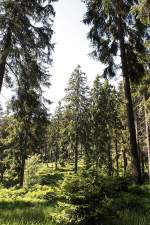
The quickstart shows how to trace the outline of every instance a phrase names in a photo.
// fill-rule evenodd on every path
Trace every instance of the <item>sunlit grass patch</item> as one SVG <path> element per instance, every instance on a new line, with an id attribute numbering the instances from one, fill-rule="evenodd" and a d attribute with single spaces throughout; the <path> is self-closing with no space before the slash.
<path id="1" fill-rule="evenodd" d="M 53 213 L 54 209 L 54 207 L 48 206 L 42 206 L 26 207 L 18 208 L 16 204 L 16 207 L 7 209 L 6 208 L 1 209 L 0 216 L 0 224 L 3 225 L 53 225 L 51 218 L 51 214 Z"/>

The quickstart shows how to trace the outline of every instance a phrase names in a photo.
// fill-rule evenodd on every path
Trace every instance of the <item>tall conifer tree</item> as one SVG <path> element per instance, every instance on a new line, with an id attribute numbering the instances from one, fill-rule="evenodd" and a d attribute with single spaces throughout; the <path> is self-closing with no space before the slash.
<path id="1" fill-rule="evenodd" d="M 51 43 L 51 38 L 53 33 L 52 26 L 52 19 L 55 14 L 52 4 L 50 4 L 56 0 L 31 0 L 27 1 L 21 0 L 2 0 L 0 3 L 0 31 L 1 35 L 0 44 L 0 49 L 1 53 L 0 60 L 0 92 L 3 84 L 4 76 L 7 79 L 10 74 L 17 76 L 20 69 L 20 63 L 25 60 L 27 64 L 31 62 L 29 66 L 34 66 L 34 69 L 37 69 L 42 72 L 35 75 L 40 79 L 43 79 L 42 75 L 46 73 L 45 69 L 44 64 L 51 62 L 51 53 L 53 46 Z M 28 79 L 28 77 L 25 78 Z"/>
<path id="2" fill-rule="evenodd" d="M 80 65 L 78 65 L 72 74 L 69 80 L 68 86 L 66 89 L 66 95 L 65 100 L 67 104 L 67 107 L 70 109 L 72 116 L 71 122 L 73 127 L 74 133 L 74 141 L 73 145 L 74 147 L 75 173 L 77 173 L 78 165 L 79 144 L 81 143 L 80 137 L 84 134 L 82 134 L 82 129 L 83 113 L 87 104 L 87 100 L 88 88 L 86 82 L 86 76 L 84 72 L 81 69 Z"/>
<path id="3" fill-rule="evenodd" d="M 104 72 L 104 76 L 115 76 L 117 67 L 116 62 L 116 57 L 120 56 L 121 65 L 122 73 L 124 84 L 124 89 L 126 101 L 126 105 L 129 131 L 130 135 L 130 141 L 132 158 L 133 166 L 133 173 L 137 180 L 137 182 L 141 183 L 141 172 L 139 159 L 137 147 L 136 134 L 135 130 L 133 110 L 131 92 L 130 84 L 130 80 L 137 81 L 140 76 L 144 73 L 144 68 L 139 59 L 141 57 L 145 54 L 145 48 L 144 50 L 143 40 L 145 33 L 145 27 L 131 12 L 131 8 L 137 2 L 133 0 L 131 1 L 117 0 L 84 0 L 87 7 L 87 11 L 84 19 L 84 23 L 91 26 L 90 31 L 88 37 L 91 41 L 93 46 L 95 49 L 93 52 L 93 56 L 100 60 L 100 61 L 106 65 Z"/>

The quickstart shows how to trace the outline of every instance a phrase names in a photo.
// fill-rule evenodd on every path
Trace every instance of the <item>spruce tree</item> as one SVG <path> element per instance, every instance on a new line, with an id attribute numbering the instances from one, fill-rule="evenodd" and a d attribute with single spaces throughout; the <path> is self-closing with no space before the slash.
<path id="1" fill-rule="evenodd" d="M 137 4 L 133 7 L 133 11 L 136 13 L 137 12 L 139 17 L 145 24 L 149 24 L 150 22 L 150 4 L 149 0 L 139 0 L 138 3 L 139 4 Z"/>
<path id="2" fill-rule="evenodd" d="M 49 139 L 49 143 L 51 152 L 53 155 L 53 159 L 55 162 L 55 168 L 57 171 L 58 166 L 58 162 L 60 161 L 62 147 L 61 144 L 61 131 L 62 125 L 61 127 L 62 121 L 62 109 L 61 102 L 59 102 L 57 106 L 53 116 L 52 117 L 50 122 Z"/>
<path id="3" fill-rule="evenodd" d="M 145 26 L 137 18 L 131 11 L 131 9 L 136 2 L 137 1 L 131 1 L 117 0 L 112 1 L 92 0 L 84 0 L 87 7 L 87 11 L 84 19 L 84 23 L 91 26 L 88 36 L 94 48 L 93 55 L 96 58 L 106 65 L 104 72 L 104 76 L 109 76 L 111 77 L 116 75 L 117 63 L 118 61 L 116 57 L 120 56 L 121 66 L 124 85 L 124 90 L 126 101 L 126 105 L 128 121 L 128 125 L 130 137 L 130 142 L 132 158 L 133 166 L 133 173 L 138 183 L 141 183 L 141 172 L 139 159 L 137 147 L 136 135 L 134 121 L 133 108 L 132 101 L 130 84 L 130 80 L 137 81 L 140 76 L 144 74 L 144 66 L 139 60 L 145 53 L 145 49 L 143 44 L 143 40 L 145 33 Z"/>
<path id="4" fill-rule="evenodd" d="M 1 34 L 0 47 L 1 52 L 0 65 L 0 92 L 3 84 L 4 76 L 8 81 L 7 77 L 11 75 L 18 76 L 20 69 L 20 65 L 22 61 L 26 61 L 27 65 L 29 62 L 28 69 L 29 69 L 31 65 L 34 66 L 34 70 L 39 69 L 40 73 L 37 72 L 36 76 L 40 79 L 45 79 L 41 77 L 46 74 L 45 67 L 46 63 L 51 63 L 51 53 L 53 49 L 53 46 L 51 42 L 51 38 L 53 33 L 52 26 L 53 21 L 52 19 L 55 14 L 52 4 L 54 2 L 57 0 L 37 0 L 31 1 L 18 0 L 20 1 L 12 0 L 2 0 L 0 3 L 0 30 Z M 25 78 L 28 79 L 28 77 Z"/>
<path id="5" fill-rule="evenodd" d="M 79 148 L 79 144 L 81 144 L 82 129 L 83 129 L 82 124 L 83 113 L 87 104 L 88 86 L 87 88 L 86 80 L 86 76 L 84 72 L 81 69 L 80 65 L 78 65 L 71 75 L 70 80 L 69 78 L 68 86 L 66 89 L 66 93 L 65 100 L 67 104 L 67 108 L 69 108 L 71 112 L 72 116 L 70 123 L 72 124 L 73 134 L 74 137 L 72 138 L 74 139 L 73 143 L 74 153 L 75 173 L 77 173 L 78 167 Z"/>
<path id="6" fill-rule="evenodd" d="M 106 158 L 106 155 L 105 155 L 107 147 L 107 131 L 108 133 L 107 126 L 107 115 L 106 115 L 108 112 L 106 108 L 106 98 L 103 87 L 103 84 L 101 83 L 100 76 L 97 76 L 93 84 L 90 95 L 91 97 L 91 105 L 90 109 L 91 115 L 91 120 L 92 136 L 92 140 L 94 160 L 96 163 L 96 167 L 97 169 L 103 165 Z"/>
<path id="7" fill-rule="evenodd" d="M 35 77 L 33 71 L 30 75 L 25 66 L 22 66 L 22 70 L 17 83 L 16 95 L 12 97 L 11 106 L 14 116 L 18 122 L 19 126 L 16 133 L 16 143 L 18 151 L 16 153 L 16 161 L 18 165 L 17 167 L 18 175 L 18 179 L 20 186 L 23 186 L 24 178 L 25 162 L 28 156 L 36 153 L 41 155 L 41 149 L 45 141 L 45 136 L 46 128 L 48 124 L 48 118 L 47 120 L 48 115 L 47 110 L 44 104 L 43 105 L 43 100 L 41 86 L 43 83 L 39 82 L 38 79 L 33 81 L 31 74 Z M 42 136 L 41 134 L 42 131 Z"/>

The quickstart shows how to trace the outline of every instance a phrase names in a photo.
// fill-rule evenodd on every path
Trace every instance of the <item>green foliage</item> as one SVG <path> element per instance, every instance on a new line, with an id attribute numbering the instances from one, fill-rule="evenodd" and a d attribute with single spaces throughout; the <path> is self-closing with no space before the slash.
<path id="1" fill-rule="evenodd" d="M 132 8 L 133 13 L 137 14 L 138 12 L 138 16 L 142 22 L 148 25 L 149 25 L 150 21 L 150 4 L 148 0 L 142 0 L 138 1 L 138 4 L 134 5 L 133 10 Z"/>
<path id="2" fill-rule="evenodd" d="M 125 49 L 126 51 L 126 59 L 128 62 L 128 69 L 129 75 L 132 81 L 137 82 L 139 78 L 144 74 L 144 67 L 140 60 L 143 56 L 145 51 L 144 50 L 143 38 L 145 33 L 145 27 L 137 18 L 131 11 L 131 8 L 135 5 L 135 1 L 127 1 L 119 0 L 121 1 L 99 0 L 82 0 L 85 2 L 87 9 L 83 22 L 88 25 L 90 25 L 90 30 L 88 34 L 88 37 L 90 40 L 94 49 L 92 53 L 93 56 L 104 64 L 105 64 L 104 77 L 114 77 L 118 69 L 120 69 L 119 60 L 116 60 L 116 56 L 119 56 L 118 52 L 120 48 L 119 41 L 120 41 L 119 28 L 119 18 L 124 21 L 123 26 L 123 34 L 126 39 Z"/>
<path id="3" fill-rule="evenodd" d="M 0 193 L 0 224 L 9 225 L 25 225 L 23 224 L 32 225 L 40 224 L 47 225 L 89 225 L 93 224 L 108 225 L 149 225 L 149 217 L 148 213 L 150 209 L 149 201 L 150 193 L 150 185 L 145 185 L 141 186 L 135 185 L 131 185 L 132 181 L 131 179 L 127 178 L 108 177 L 100 176 L 96 170 L 90 169 L 86 171 L 82 169 L 80 173 L 77 175 L 70 171 L 70 165 L 57 171 L 52 171 L 52 169 L 43 164 L 41 164 L 35 175 L 39 178 L 38 182 L 44 178 L 44 183 L 46 177 L 46 183 L 49 185 L 39 184 L 32 185 L 28 188 L 16 189 L 18 188 L 11 188 L 7 189 L 1 186 Z"/>
<path id="4" fill-rule="evenodd" d="M 132 181 L 130 178 L 117 178 L 103 177 L 99 175 L 96 171 L 90 169 L 90 170 L 82 172 L 78 175 L 70 174 L 66 175 L 64 181 L 61 186 L 59 195 L 64 197 L 58 201 L 58 207 L 59 213 L 53 213 L 53 220 L 56 224 L 71 225 L 81 225 L 102 224 L 106 225 L 111 224 L 116 225 L 125 224 L 125 220 L 127 222 L 126 225 L 131 224 L 131 220 L 135 222 L 133 224 L 139 225 L 142 220 L 142 216 L 147 222 L 147 216 L 144 214 L 150 209 L 149 200 L 150 194 L 148 187 L 144 186 L 139 186 L 131 185 Z M 135 221 L 130 218 L 135 219 L 135 214 L 138 214 L 138 212 L 141 213 L 141 219 L 140 216 Z M 127 208 L 131 215 L 126 216 L 125 212 Z"/>
<path id="5" fill-rule="evenodd" d="M 145 212 L 147 213 L 143 212 L 144 213 L 140 212 L 131 212 L 128 210 L 123 211 L 120 215 L 120 225 L 150 225 L 150 218 L 149 211 Z"/>
<path id="6" fill-rule="evenodd" d="M 70 113 L 69 114 L 68 117 L 69 121 L 67 129 L 68 131 L 68 137 L 70 141 L 71 149 L 73 152 L 74 157 L 74 161 L 75 173 L 77 173 L 78 167 L 78 159 L 80 146 L 82 145 L 83 148 L 86 153 L 88 151 L 88 147 L 87 142 L 87 141 L 89 137 L 88 129 L 87 125 L 86 120 L 88 120 L 87 114 L 88 100 L 88 93 L 89 89 L 87 85 L 87 78 L 85 73 L 81 70 L 81 66 L 79 64 L 72 73 L 68 83 L 68 87 L 65 89 L 66 93 L 65 99 L 66 105 L 66 112 Z"/>
<path id="7" fill-rule="evenodd" d="M 117 213 L 116 207 L 114 207 L 115 202 L 115 198 L 116 198 L 119 192 L 128 191 L 128 182 L 123 179 L 113 179 L 101 177 L 98 175 L 96 171 L 88 170 L 87 172 L 83 172 L 77 175 L 68 175 L 65 179 L 61 187 L 63 196 L 65 196 L 65 203 L 59 205 L 62 210 L 60 216 L 55 218 L 56 222 L 59 224 L 74 224 L 78 225 L 103 224 L 115 224 L 117 217 Z"/>
<path id="8" fill-rule="evenodd" d="M 117 134 L 117 130 L 122 124 L 119 118 L 118 117 L 118 108 L 117 108 L 120 103 L 118 98 L 118 94 L 114 87 L 106 80 L 102 82 L 102 78 L 98 75 L 94 81 L 93 86 L 91 90 L 91 100 L 90 98 L 91 103 L 89 109 L 90 107 L 90 113 L 91 135 L 91 146 L 92 152 L 91 157 L 94 157 L 94 162 L 96 162 L 96 165 L 97 169 L 100 168 L 105 170 L 107 174 L 112 175 L 113 173 L 113 157 L 112 148 L 111 146 L 113 142 L 117 142 L 117 144 L 119 143 Z M 118 152 L 115 154 L 119 154 Z"/>
<path id="9" fill-rule="evenodd" d="M 42 1 L 34 1 L 29 2 L 21 1 L 20 2 L 8 0 L 6 1 L 1 1 L 0 5 L 1 17 L 0 23 L 1 37 L 2 37 L 0 41 L 2 54 L 3 55 L 1 64 L 2 63 L 5 69 L 2 72 L 2 79 L 5 73 L 7 79 L 5 80 L 10 80 L 10 74 L 15 74 L 15 78 L 18 74 L 20 77 L 20 70 L 26 70 L 27 75 L 25 81 L 30 80 L 32 84 L 34 83 L 38 85 L 36 80 L 39 80 L 45 84 L 49 84 L 46 78 L 50 76 L 49 75 L 45 67 L 40 64 L 45 63 L 51 63 L 51 52 L 53 48 L 53 44 L 51 43 L 51 39 L 53 32 L 51 25 L 53 22 L 52 18 L 54 17 L 55 13 L 54 9 L 51 3 L 55 2 L 56 0 L 48 1 L 50 2 Z M 32 77 L 27 76 L 31 73 Z M 8 63 L 7 69 L 5 68 L 7 63 Z"/>
<path id="10" fill-rule="evenodd" d="M 19 207 L 16 205 L 11 205 L 13 206 L 8 209 L 8 208 L 4 206 L 3 209 L 1 207 L 0 224 L 3 225 L 43 225 L 53 225 L 51 218 L 51 213 L 53 212 L 53 208 L 52 207 L 44 206 L 39 206 L 33 207 L 29 206 Z"/>
<path id="11" fill-rule="evenodd" d="M 136 136 L 134 116 L 130 84 L 130 80 L 135 83 L 139 83 L 141 78 L 145 75 L 146 71 L 145 67 L 143 63 L 143 57 L 145 62 L 147 57 L 145 45 L 145 40 L 149 38 L 149 31 L 145 25 L 141 23 L 137 16 L 132 13 L 131 9 L 138 1 L 127 1 L 121 0 L 117 1 L 105 0 L 83 0 L 87 8 L 86 14 L 85 14 L 83 22 L 90 27 L 90 32 L 89 30 L 88 36 L 94 49 L 91 55 L 105 65 L 105 68 L 103 73 L 103 77 L 108 78 L 112 77 L 117 76 L 117 71 L 123 76 L 124 84 L 124 89 L 126 104 L 129 131 L 131 152 L 133 168 L 133 174 L 135 174 L 136 179 L 138 183 L 142 183 L 140 164 Z M 120 67 L 123 71 L 121 73 Z M 117 58 L 120 57 L 120 60 Z"/>
<path id="12" fill-rule="evenodd" d="M 137 124 L 137 131 L 135 135 L 134 116 L 141 110 L 132 109 L 132 99 L 130 91 L 130 81 L 138 83 L 145 72 L 149 74 L 149 44 L 147 40 L 149 36 L 147 28 L 141 21 L 146 21 L 150 14 L 142 19 L 140 15 L 148 12 L 149 4 L 148 0 L 142 0 L 135 6 L 136 0 L 83 0 L 87 8 L 84 23 L 91 26 L 88 36 L 94 49 L 92 55 L 106 66 L 103 72 L 103 78 L 114 77 L 119 72 L 121 67 L 124 80 L 124 87 L 127 105 L 131 148 L 131 155 L 129 152 L 129 136 L 127 132 L 127 120 L 124 106 L 125 100 L 122 94 L 122 83 L 118 89 L 112 86 L 107 79 L 101 81 L 101 76 L 97 76 L 90 92 L 87 83 L 86 75 L 78 65 L 72 73 L 67 86 L 64 107 L 59 103 L 53 116 L 48 119 L 48 112 L 45 103 L 51 102 L 43 97 L 43 87 L 49 87 L 49 64 L 51 64 L 51 53 L 54 47 L 51 41 L 53 32 L 52 26 L 55 13 L 52 3 L 58 0 L 51 0 L 17 1 L 7 0 L 0 3 L 0 31 L 1 35 L 0 44 L 1 55 L 0 66 L 0 90 L 4 76 L 11 85 L 10 74 L 15 74 L 14 79 L 16 94 L 13 98 L 9 107 L 13 112 L 10 116 L 2 117 L 0 121 L 0 177 L 1 181 L 0 194 L 0 224 L 23 225 L 35 224 L 84 225 L 148 225 L 150 217 L 147 212 L 150 208 L 149 202 L 150 192 L 149 187 L 144 186 L 140 187 L 133 185 L 133 180 L 125 177 L 118 177 L 122 175 L 126 176 L 131 173 L 131 156 L 135 174 L 139 176 L 140 182 L 140 165 L 143 166 L 143 176 L 147 167 L 147 158 L 144 150 L 146 137 L 143 133 L 145 126 Z M 143 80 L 142 94 L 148 94 L 148 75 Z M 133 102 L 134 107 L 143 105 L 141 98 L 139 103 Z M 138 139 L 139 148 L 137 152 L 136 139 Z M 51 168 L 55 162 L 55 171 Z M 74 175 L 72 167 L 74 166 L 74 172 L 79 174 Z M 24 188 L 19 189 L 18 183 Z M 143 111 L 140 116 L 144 118 Z M 139 18 L 135 14 L 139 12 Z M 148 95 L 146 99 L 148 104 Z M 70 164 L 64 167 L 69 162 Z"/>
<path id="13" fill-rule="evenodd" d="M 56 173 L 47 174 L 43 175 L 40 179 L 40 184 L 43 185 L 49 185 L 53 186 L 54 184 L 54 186 L 58 185 L 60 181 L 62 181 L 64 177 L 63 173 L 55 172 Z"/>
<path id="14" fill-rule="evenodd" d="M 16 204 L 20 202 L 21 203 L 26 205 L 26 203 L 31 203 L 29 204 L 34 205 L 34 203 L 42 203 L 47 202 L 52 203 L 56 201 L 57 199 L 56 189 L 50 187 L 45 185 L 40 185 L 36 184 L 28 189 L 24 188 L 20 189 L 16 189 L 12 188 L 8 189 L 3 189 L 5 188 L 0 189 L 0 200 L 1 204 L 6 203 L 11 203 L 16 202 Z"/>
<path id="15" fill-rule="evenodd" d="M 36 176 L 39 168 L 40 166 L 40 156 L 38 155 L 34 155 L 32 156 L 26 160 L 25 176 L 24 177 L 24 186 L 27 187 L 28 187 L 37 183 L 38 183 L 38 177 Z"/>

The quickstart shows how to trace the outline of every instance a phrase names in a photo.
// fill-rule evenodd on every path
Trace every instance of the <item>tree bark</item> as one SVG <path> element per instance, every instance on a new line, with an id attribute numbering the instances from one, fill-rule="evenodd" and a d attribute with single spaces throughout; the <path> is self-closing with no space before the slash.
<path id="1" fill-rule="evenodd" d="M 144 157 L 145 159 L 144 154 L 144 152 L 142 150 L 141 155 L 141 171 L 143 175 L 145 181 L 145 162 Z"/>
<path id="2" fill-rule="evenodd" d="M 113 176 L 113 164 L 111 150 L 111 145 L 112 144 L 108 143 L 108 176 Z"/>
<path id="3" fill-rule="evenodd" d="M 124 176 L 126 176 L 126 172 L 128 163 L 126 155 L 126 150 L 124 148 L 123 153 L 123 164 L 124 172 Z"/>
<path id="4" fill-rule="evenodd" d="M 149 182 L 150 180 L 150 141 L 149 128 L 148 119 L 148 115 L 146 103 L 146 95 L 143 96 L 144 100 L 144 104 L 145 118 L 145 122 L 146 132 L 147 146 L 148 161 L 148 172 Z"/>
<path id="5" fill-rule="evenodd" d="M 27 157 L 27 151 L 29 146 L 28 145 L 28 139 L 29 135 L 28 132 L 29 126 L 28 128 L 29 122 L 30 121 L 26 121 L 24 128 L 22 131 L 23 133 L 20 134 L 20 162 L 19 169 L 20 167 L 19 176 L 19 183 L 20 187 L 23 187 L 24 183 L 24 179 L 25 165 L 25 161 Z"/>
<path id="6" fill-rule="evenodd" d="M 22 154 L 21 159 L 20 167 L 19 176 L 19 186 L 22 187 L 23 187 L 24 182 L 24 178 L 25 164 L 25 158 L 24 154 Z"/>
<path id="7" fill-rule="evenodd" d="M 118 147 L 117 134 L 116 135 L 115 141 L 115 145 L 116 159 L 116 172 L 118 178 L 119 175 L 119 158 Z"/>
<path id="8" fill-rule="evenodd" d="M 98 138 L 96 138 L 96 144 L 95 142 L 96 151 L 95 151 L 96 153 L 95 158 L 96 156 L 95 160 L 96 166 L 96 171 L 98 171 L 99 167 L 99 154 L 100 150 L 99 152 L 100 144 L 98 142 Z"/>
<path id="9" fill-rule="evenodd" d="M 75 154 L 74 152 L 75 156 L 75 166 L 74 170 L 77 175 L 78 167 L 78 133 L 76 136 L 75 149 Z"/>
<path id="10" fill-rule="evenodd" d="M 143 178 L 144 173 L 143 175 L 142 168 L 142 151 L 140 145 L 139 136 L 138 132 L 139 126 L 139 118 L 138 111 L 134 110 L 135 112 L 134 116 L 135 120 L 135 126 L 136 134 L 137 146 L 139 157 L 139 159 L 141 167 L 141 175 Z"/>
<path id="11" fill-rule="evenodd" d="M 77 114 L 75 124 L 75 132 L 76 130 L 75 139 L 75 152 L 74 150 L 75 163 L 74 161 L 75 165 L 73 166 L 75 166 L 74 170 L 75 174 L 77 174 L 78 168 L 78 153 L 79 139 L 79 130 L 78 126 L 79 120 L 78 112 L 79 110 L 79 106 L 77 102 L 76 111 L 77 109 Z"/>
<path id="12" fill-rule="evenodd" d="M 130 81 L 128 71 L 128 63 L 127 63 L 125 47 L 124 32 L 122 18 L 120 15 L 118 18 L 118 26 L 119 40 L 120 46 L 121 60 L 122 68 L 123 80 L 125 96 L 127 113 L 128 122 L 128 126 L 130 139 L 130 144 L 132 160 L 133 172 L 134 177 L 136 178 L 136 182 L 140 184 L 142 183 L 142 180 L 141 171 L 139 158 L 137 144 L 135 127 L 134 120 L 133 107 L 131 94 Z"/>
<path id="13" fill-rule="evenodd" d="M 3 157 L 3 152 L 1 147 L 0 149 L 0 180 L 2 183 L 3 178 L 6 168 Z"/>
<path id="14" fill-rule="evenodd" d="M 0 94 L 1 92 L 2 86 L 5 73 L 6 65 L 7 57 L 8 57 L 11 45 L 11 36 L 12 36 L 10 28 L 8 28 L 7 32 L 4 38 L 4 46 L 3 50 L 1 54 L 0 63 Z"/>
<path id="15" fill-rule="evenodd" d="M 58 146 L 55 146 L 55 170 L 59 169 L 58 168 Z"/>

